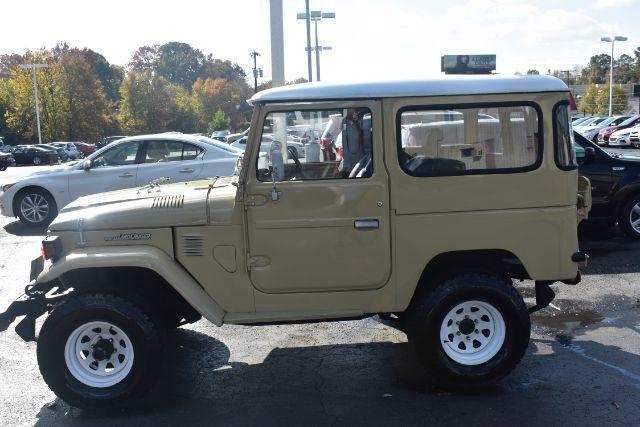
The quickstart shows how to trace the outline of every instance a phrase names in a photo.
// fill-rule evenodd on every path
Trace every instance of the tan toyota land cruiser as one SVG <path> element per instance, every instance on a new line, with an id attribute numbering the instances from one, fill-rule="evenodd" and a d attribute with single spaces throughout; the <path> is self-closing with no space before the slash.
<path id="1" fill-rule="evenodd" d="M 530 338 L 530 313 L 548 305 L 555 295 L 549 286 L 556 282 L 579 283 L 579 267 L 588 257 L 578 249 L 577 222 L 587 214 L 590 202 L 589 182 L 578 176 L 572 142 L 567 86 L 553 77 L 486 77 L 456 77 L 408 82 L 294 85 L 260 92 L 250 100 L 255 108 L 246 151 L 238 176 L 183 183 L 152 183 L 145 187 L 84 197 L 61 210 L 42 246 L 42 256 L 33 260 L 31 281 L 23 294 L 0 318 L 0 331 L 22 316 L 15 329 L 24 340 L 35 340 L 35 319 L 48 312 L 37 338 L 37 358 L 43 378 L 55 393 L 70 404 L 81 407 L 126 403 L 143 394 L 152 384 L 162 357 L 163 334 L 169 329 L 204 318 L 215 324 L 264 324 L 311 320 L 324 321 L 376 315 L 392 319 L 405 331 L 434 382 L 448 388 L 479 388 L 504 376 L 522 359 Z M 512 282 L 523 279 L 535 280 L 536 304 L 528 308 Z M 301 140 L 306 143 L 303 157 L 295 145 Z"/>

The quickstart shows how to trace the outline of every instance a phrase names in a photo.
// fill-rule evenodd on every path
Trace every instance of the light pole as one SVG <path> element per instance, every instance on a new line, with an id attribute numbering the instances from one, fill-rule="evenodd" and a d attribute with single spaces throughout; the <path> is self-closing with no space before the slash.
<path id="1" fill-rule="evenodd" d="M 311 43 L 310 38 L 311 40 L 310 27 L 310 11 L 309 0 L 305 0 L 306 9 L 305 13 L 297 13 L 297 19 L 299 20 L 304 19 L 306 22 L 307 51 L 308 73 L 308 79 L 310 83 L 312 80 L 312 70 L 311 47 Z"/>
<path id="2" fill-rule="evenodd" d="M 322 46 L 319 46 L 318 33 L 318 22 L 323 19 L 335 19 L 335 13 L 331 12 L 312 11 L 310 15 L 311 20 L 314 21 L 315 37 L 316 68 L 316 81 L 320 81 L 320 52 L 323 50 L 330 50 L 330 47 L 323 48 Z"/>
<path id="3" fill-rule="evenodd" d="M 615 41 L 626 41 L 628 37 L 620 36 L 616 36 L 614 37 L 601 37 L 601 41 L 611 43 L 611 49 L 610 68 L 609 99 L 609 116 L 612 116 L 613 112 L 612 113 L 613 99 L 613 69 L 614 53 L 614 49 Z"/>
<path id="4" fill-rule="evenodd" d="M 38 90 L 36 72 L 36 68 L 46 68 L 49 66 L 46 64 L 21 64 L 19 68 L 26 69 L 31 68 L 33 73 L 34 88 L 35 108 L 37 124 L 38 138 L 39 144 L 42 144 L 41 132 L 40 119 L 39 109 L 38 94 Z"/>

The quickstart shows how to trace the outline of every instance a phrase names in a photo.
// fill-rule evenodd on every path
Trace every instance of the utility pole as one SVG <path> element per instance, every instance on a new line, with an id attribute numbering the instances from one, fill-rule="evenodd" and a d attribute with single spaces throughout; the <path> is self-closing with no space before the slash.
<path id="1" fill-rule="evenodd" d="M 39 108 L 38 93 L 37 79 L 36 72 L 36 68 L 46 68 L 49 66 L 46 64 L 37 64 L 21 64 L 19 68 L 26 69 L 31 68 L 33 73 L 34 89 L 35 107 L 37 126 L 38 138 L 39 144 L 43 144 L 42 143 Z"/>
<path id="2" fill-rule="evenodd" d="M 263 72 L 261 68 L 257 68 L 257 56 L 261 56 L 260 55 L 257 51 L 254 51 L 249 54 L 253 57 L 254 67 L 253 66 L 254 87 L 254 93 L 257 93 L 257 89 L 258 83 L 257 84 L 258 77 L 262 77 L 263 76 Z"/>
<path id="3" fill-rule="evenodd" d="M 320 81 L 320 52 L 323 50 L 331 50 L 331 47 L 324 47 L 320 46 L 318 36 L 318 21 L 324 19 L 335 18 L 335 13 L 329 12 L 313 11 L 309 12 L 307 7 L 307 13 L 297 13 L 297 19 L 305 19 L 307 22 L 307 46 L 306 48 L 308 61 L 309 81 L 312 81 L 311 51 L 315 49 L 316 61 L 316 81 Z M 315 47 L 311 47 L 310 40 L 310 21 L 314 21 L 315 39 Z"/>

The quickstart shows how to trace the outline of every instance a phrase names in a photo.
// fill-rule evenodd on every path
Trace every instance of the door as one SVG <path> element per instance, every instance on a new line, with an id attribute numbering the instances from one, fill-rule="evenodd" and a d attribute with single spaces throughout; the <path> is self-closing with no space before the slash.
<path id="1" fill-rule="evenodd" d="M 391 269 L 388 178 L 383 162 L 380 103 L 371 101 L 345 104 L 330 103 L 324 108 L 312 111 L 279 106 L 277 110 L 262 112 L 259 129 L 263 129 L 265 144 L 269 144 L 268 155 L 262 155 L 258 166 L 256 145 L 260 142 L 261 135 L 254 135 L 251 140 L 252 166 L 247 172 L 245 198 L 249 253 L 248 260 L 251 280 L 255 288 L 266 293 L 316 292 L 376 289 L 386 285 Z M 299 125 L 306 125 L 315 130 L 312 134 L 321 135 L 330 121 L 329 116 L 338 114 L 342 116 L 344 157 L 342 163 L 335 160 L 320 161 L 318 157 L 311 158 L 313 151 L 319 157 L 319 150 L 306 149 L 307 158 L 298 158 L 292 150 L 284 151 L 288 128 Z"/>
<path id="2" fill-rule="evenodd" d="M 584 157 L 579 163 L 579 172 L 590 180 L 592 188 L 592 198 L 593 208 L 590 216 L 600 216 L 599 210 L 604 208 L 608 205 L 610 201 L 608 197 L 615 183 L 615 179 L 612 173 L 612 166 L 613 160 L 597 146 L 579 135 L 574 134 L 576 143 L 586 150 L 588 148 L 594 151 L 593 155 Z M 608 216 L 610 214 L 603 211 L 602 215 Z"/>
<path id="3" fill-rule="evenodd" d="M 111 147 L 100 155 L 91 160 L 91 167 L 87 170 L 81 168 L 73 171 L 69 177 L 69 192 L 72 200 L 85 195 L 135 187 L 141 142 L 136 140 L 124 142 Z"/>
<path id="4" fill-rule="evenodd" d="M 203 150 L 198 146 L 185 142 L 174 140 L 150 140 L 146 142 L 141 163 L 138 168 L 137 177 L 137 186 L 147 185 L 152 180 L 165 177 L 169 178 L 170 182 L 181 182 L 195 180 L 200 176 L 202 169 L 202 159 L 200 155 Z"/>

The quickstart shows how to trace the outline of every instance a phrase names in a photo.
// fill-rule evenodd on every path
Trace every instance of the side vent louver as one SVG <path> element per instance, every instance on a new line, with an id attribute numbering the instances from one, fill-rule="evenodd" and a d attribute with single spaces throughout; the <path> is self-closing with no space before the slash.
<path id="1" fill-rule="evenodd" d="M 183 251 L 184 256 L 204 256 L 204 239 L 203 235 L 195 234 L 187 234 L 183 236 Z"/>
<path id="2" fill-rule="evenodd" d="M 168 195 L 166 196 L 158 196 L 153 199 L 152 208 L 156 209 L 173 208 L 181 208 L 184 203 L 184 195 Z"/>

